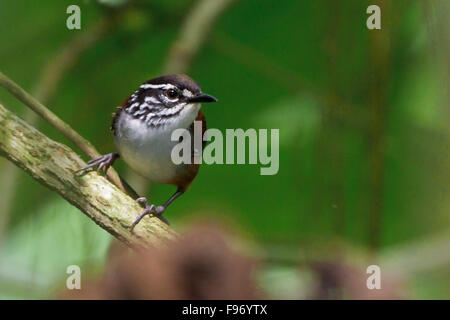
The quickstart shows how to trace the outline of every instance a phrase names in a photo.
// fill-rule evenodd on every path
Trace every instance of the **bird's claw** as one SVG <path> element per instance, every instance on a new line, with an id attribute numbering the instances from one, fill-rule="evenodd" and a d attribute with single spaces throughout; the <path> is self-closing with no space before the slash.
<path id="1" fill-rule="evenodd" d="M 147 215 L 151 214 L 164 222 L 169 225 L 169 223 L 167 219 L 162 216 L 163 212 L 165 211 L 165 207 L 164 206 L 160 206 L 156 207 L 156 206 L 152 204 L 150 205 L 149 206 L 148 201 L 145 197 L 141 197 L 136 199 L 136 202 L 144 207 L 144 209 L 134 221 L 131 226 L 129 230 L 133 231 L 134 227 Z"/>
<path id="2" fill-rule="evenodd" d="M 110 154 L 103 155 L 99 157 L 92 159 L 88 161 L 87 165 L 83 167 L 76 171 L 76 173 L 78 173 L 84 171 L 91 168 L 97 167 L 97 172 L 104 172 L 105 175 L 106 173 L 109 168 L 119 156 L 117 153 L 108 153 Z"/>
<path id="3" fill-rule="evenodd" d="M 139 204 L 145 207 L 148 207 L 148 202 L 147 198 L 143 197 L 139 197 L 141 198 L 137 198 L 136 201 Z"/>

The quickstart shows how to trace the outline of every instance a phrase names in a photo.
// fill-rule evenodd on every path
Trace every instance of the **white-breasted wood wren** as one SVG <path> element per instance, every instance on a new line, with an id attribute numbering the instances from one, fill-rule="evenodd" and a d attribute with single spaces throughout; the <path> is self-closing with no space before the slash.
<path id="1" fill-rule="evenodd" d="M 95 168 L 106 172 L 118 157 L 122 158 L 134 171 L 152 182 L 175 185 L 178 190 L 161 206 L 149 205 L 145 196 L 135 200 L 146 208 L 132 223 L 131 230 L 145 215 L 152 214 L 167 222 L 162 216 L 166 208 L 177 198 L 186 191 L 196 176 L 200 165 L 193 162 L 189 163 L 174 164 L 171 158 L 172 149 L 178 142 L 171 139 L 173 131 L 180 128 L 189 130 L 191 134 L 191 139 L 194 139 L 193 131 L 194 121 L 201 121 L 203 133 L 206 129 L 205 117 L 200 109 L 202 103 L 216 102 L 218 100 L 212 96 L 202 93 L 198 84 L 186 75 L 167 75 L 152 79 L 144 83 L 128 98 L 121 105 L 114 114 L 111 128 L 117 152 L 107 154 L 89 161 L 87 165 L 78 171 L 84 171 L 90 168 Z"/>

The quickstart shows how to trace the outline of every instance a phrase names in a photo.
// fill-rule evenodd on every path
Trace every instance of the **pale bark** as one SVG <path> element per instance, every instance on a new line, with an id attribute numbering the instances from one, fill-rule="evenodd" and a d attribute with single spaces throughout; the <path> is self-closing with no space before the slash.
<path id="1" fill-rule="evenodd" d="M 85 153 L 93 159 L 101 155 L 90 142 L 85 139 L 77 132 L 39 101 L 28 93 L 17 84 L 1 72 L 0 73 L 0 86 L 4 87 L 9 92 L 19 100 L 35 112 L 59 131 L 68 139 L 71 141 Z M 108 170 L 108 175 L 112 182 L 122 190 L 126 192 L 126 188 L 124 187 L 120 178 L 114 169 Z"/>
<path id="2" fill-rule="evenodd" d="M 97 172 L 91 172 L 81 176 L 74 173 L 86 163 L 68 147 L 60 143 L 53 141 L 37 130 L 0 105 L 0 155 L 5 157 L 29 174 L 36 180 L 61 196 L 80 210 L 101 227 L 126 244 L 139 246 L 158 245 L 176 237 L 176 233 L 158 219 L 154 217 L 146 217 L 136 227 L 134 231 L 130 233 L 130 227 L 133 221 L 142 209 L 133 199 L 124 193 Z"/>

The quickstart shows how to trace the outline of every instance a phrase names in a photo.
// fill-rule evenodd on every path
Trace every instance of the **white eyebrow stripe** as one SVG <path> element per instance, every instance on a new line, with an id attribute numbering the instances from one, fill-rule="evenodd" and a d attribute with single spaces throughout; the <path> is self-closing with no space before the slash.
<path id="1" fill-rule="evenodd" d="M 173 89 L 177 87 L 171 84 L 156 84 L 158 85 L 150 84 L 142 84 L 140 87 L 143 89 Z"/>

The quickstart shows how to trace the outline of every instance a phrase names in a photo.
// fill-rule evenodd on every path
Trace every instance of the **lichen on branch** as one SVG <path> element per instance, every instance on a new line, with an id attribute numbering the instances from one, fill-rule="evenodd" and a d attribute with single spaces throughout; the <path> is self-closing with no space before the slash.
<path id="1" fill-rule="evenodd" d="M 92 172 L 82 175 L 76 175 L 75 171 L 85 165 L 84 161 L 67 146 L 52 140 L 34 128 L 0 105 L 0 155 L 5 157 L 29 174 L 36 180 L 57 193 L 73 205 L 78 208 L 98 225 L 126 244 L 136 246 L 160 245 L 166 241 L 175 238 L 177 234 L 157 218 L 153 217 L 146 218 L 130 233 L 130 227 L 135 218 L 143 209 L 129 196 L 124 193 L 97 172 Z"/>

